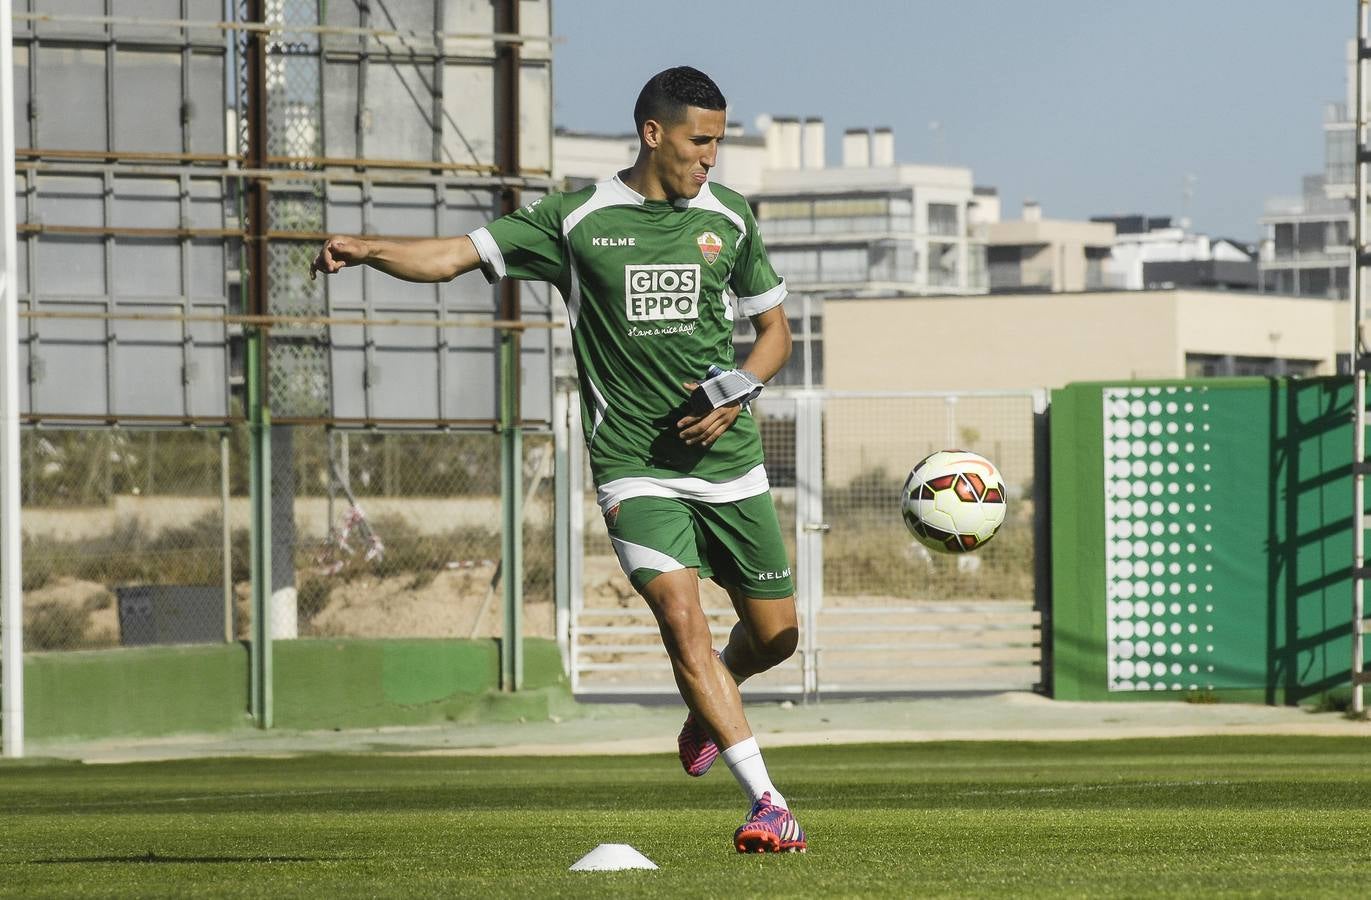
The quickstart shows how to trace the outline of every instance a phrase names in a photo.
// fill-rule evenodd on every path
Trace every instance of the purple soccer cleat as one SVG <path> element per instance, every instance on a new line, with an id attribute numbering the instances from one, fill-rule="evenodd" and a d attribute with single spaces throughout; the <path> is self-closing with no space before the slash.
<path id="1" fill-rule="evenodd" d="M 766 792 L 754 804 L 747 820 L 735 833 L 734 846 L 739 853 L 788 852 L 805 852 L 807 848 L 805 833 L 788 809 L 771 804 L 771 792 Z"/>
<path id="2" fill-rule="evenodd" d="M 692 711 L 687 717 L 678 737 L 678 750 L 681 763 L 686 773 L 693 777 L 704 776 L 719 755 L 719 749 Z"/>
<path id="3" fill-rule="evenodd" d="M 678 754 L 685 772 L 692 777 L 700 777 L 706 774 L 719 754 L 718 746 L 694 714 L 690 711 L 678 736 Z M 712 651 L 715 658 L 722 664 L 722 657 L 720 651 Z"/>

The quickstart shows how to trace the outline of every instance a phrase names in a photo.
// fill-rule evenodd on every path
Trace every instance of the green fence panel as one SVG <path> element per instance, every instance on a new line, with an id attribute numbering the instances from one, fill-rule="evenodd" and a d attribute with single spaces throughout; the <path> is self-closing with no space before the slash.
<path id="1" fill-rule="evenodd" d="M 1351 386 L 1346 378 L 1300 380 L 1237 379 L 1139 384 L 1079 384 L 1054 392 L 1051 415 L 1054 695 L 1065 700 L 1220 695 L 1295 703 L 1347 683 L 1350 669 L 1351 567 Z"/>

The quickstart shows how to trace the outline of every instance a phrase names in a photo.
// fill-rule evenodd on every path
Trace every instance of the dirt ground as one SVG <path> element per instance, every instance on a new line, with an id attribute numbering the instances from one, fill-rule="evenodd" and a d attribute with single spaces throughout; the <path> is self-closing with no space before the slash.
<path id="1" fill-rule="evenodd" d="M 502 627 L 502 588 L 498 583 L 493 586 L 494 562 L 485 562 L 471 567 L 442 572 L 425 584 L 409 574 L 382 579 L 364 578 L 342 583 L 330 590 L 324 607 L 301 630 L 302 636 L 337 637 L 350 636 L 383 637 L 497 637 Z M 646 609 L 612 556 L 586 556 L 583 563 L 584 603 L 590 608 L 640 611 Z M 555 637 L 554 604 L 535 600 L 524 605 L 524 630 L 527 637 Z M 709 583 L 703 589 L 710 602 L 705 605 L 728 607 L 727 593 Z"/>
<path id="2" fill-rule="evenodd" d="M 117 645 L 119 641 L 119 624 L 115 594 L 104 585 L 69 577 L 60 577 L 38 589 L 24 592 L 24 629 L 26 650 L 77 649 Z"/>
<path id="3" fill-rule="evenodd" d="M 299 629 L 300 637 L 387 637 L 458 638 L 499 636 L 503 626 L 501 585 L 493 582 L 494 562 L 485 561 L 469 567 L 443 571 L 432 577 L 401 574 L 388 577 L 363 576 L 336 580 L 323 597 L 300 604 Z M 25 595 L 26 644 L 32 649 L 85 649 L 119 645 L 118 611 L 113 589 L 99 583 L 63 577 Z M 613 556 L 586 556 L 583 561 L 584 608 L 592 614 L 583 621 L 598 626 L 651 626 L 644 603 L 628 583 Z M 534 596 L 524 606 L 524 632 L 531 637 L 555 638 L 554 603 Z M 919 604 L 906 598 L 863 596 L 826 596 L 826 610 L 918 608 Z M 731 627 L 733 616 L 728 595 L 710 581 L 701 582 L 702 603 L 717 627 Z M 660 648 L 656 635 L 586 635 L 581 640 L 582 651 L 592 651 L 597 644 L 640 644 L 655 654 Z M 944 614 L 926 613 L 928 624 L 966 625 L 992 622 L 1004 613 L 965 612 Z M 247 638 L 250 621 L 250 587 L 246 582 L 235 585 L 237 637 Z M 944 635 L 926 634 L 923 640 L 954 641 L 968 637 L 962 627 L 951 627 Z M 623 662 L 627 658 L 617 653 L 605 655 L 602 662 Z M 1031 635 L 1031 621 L 1022 624 Z"/>
<path id="4" fill-rule="evenodd" d="M 497 637 L 503 628 L 502 586 L 492 582 L 494 563 L 484 563 L 468 568 L 441 572 L 428 583 L 417 583 L 414 575 L 400 575 L 382 579 L 365 577 L 342 583 L 330 590 L 325 605 L 301 630 L 301 637 Z M 554 637 L 554 615 L 552 602 L 526 602 L 523 618 L 524 634 L 530 637 Z"/>

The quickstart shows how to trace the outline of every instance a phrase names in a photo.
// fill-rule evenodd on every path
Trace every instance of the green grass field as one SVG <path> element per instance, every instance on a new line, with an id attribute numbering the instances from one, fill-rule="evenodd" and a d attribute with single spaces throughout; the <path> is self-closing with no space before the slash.
<path id="1" fill-rule="evenodd" d="M 739 857 L 729 840 L 744 811 L 739 792 L 723 766 L 699 782 L 685 778 L 673 757 L 474 758 L 355 755 L 94 766 L 67 764 L 0 764 L 0 894 L 7 896 L 755 896 L 1362 895 L 1371 883 L 1371 745 L 1357 739 L 1238 737 L 1071 743 L 968 743 L 779 749 L 768 752 L 770 768 L 810 835 L 810 853 Z M 574 860 L 601 843 L 631 843 L 662 867 L 657 872 L 568 873 Z"/>

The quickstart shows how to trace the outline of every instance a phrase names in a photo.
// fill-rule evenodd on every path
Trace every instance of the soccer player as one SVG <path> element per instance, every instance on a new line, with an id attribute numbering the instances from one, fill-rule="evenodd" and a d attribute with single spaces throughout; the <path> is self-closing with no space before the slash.
<path id="1" fill-rule="evenodd" d="M 632 167 L 581 191 L 546 196 L 463 237 L 396 242 L 333 236 L 310 267 L 327 275 L 360 263 L 410 281 L 443 282 L 479 267 L 492 283 L 504 277 L 551 282 L 568 304 L 590 464 L 612 545 L 627 576 L 655 615 L 681 693 L 690 711 L 677 742 L 686 773 L 702 776 L 720 754 L 753 805 L 733 841 L 738 852 L 805 850 L 806 837 L 770 778 L 744 712 L 737 685 L 793 655 L 798 635 L 791 570 L 769 489 L 758 429 L 747 405 L 790 356 L 791 336 L 782 306 L 787 287 L 770 265 L 751 210 L 742 195 L 709 181 L 725 132 L 725 99 L 711 78 L 688 66 L 657 73 L 642 89 L 633 113 L 641 148 Z M 714 652 L 697 582 L 709 576 L 726 589 L 740 618 L 721 653 Z M 745 363 L 737 368 L 732 343 L 735 310 L 752 321 L 757 337 Z"/>

